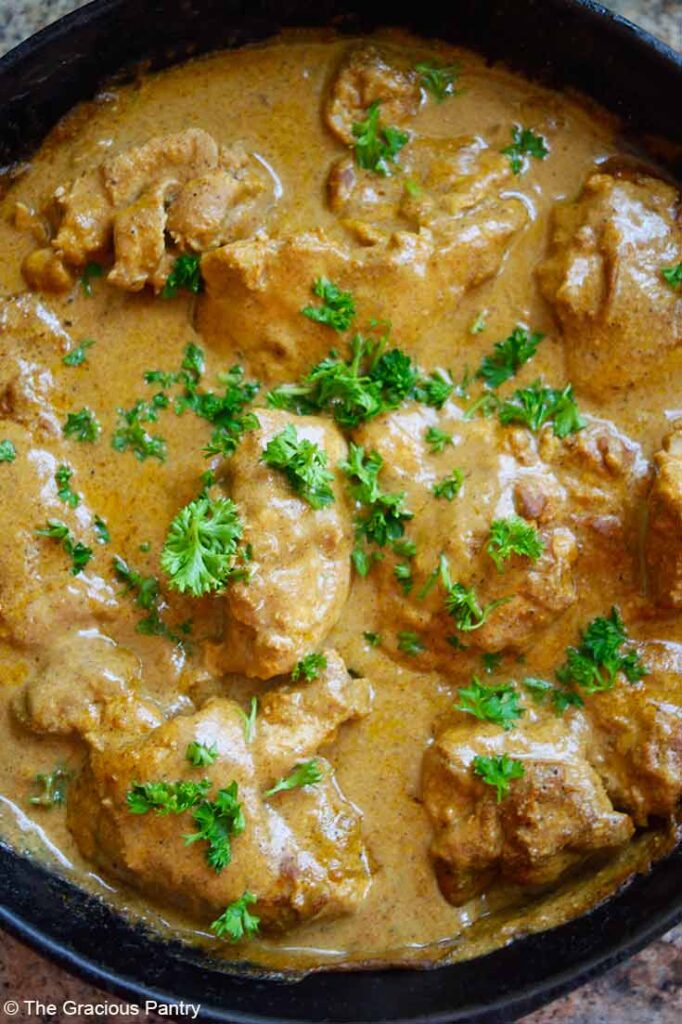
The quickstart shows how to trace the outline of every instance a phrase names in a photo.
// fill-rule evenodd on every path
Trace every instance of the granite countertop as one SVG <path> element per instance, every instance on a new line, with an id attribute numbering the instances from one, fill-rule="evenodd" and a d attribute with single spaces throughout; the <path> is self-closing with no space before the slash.
<path id="1" fill-rule="evenodd" d="M 682 927 L 678 927 L 638 955 L 589 984 L 525 1018 L 523 1024 L 679 1024 L 682 1020 Z M 0 1020 L 41 1021 L 45 1024 L 85 1023 L 93 1019 L 134 1021 L 138 1024 L 155 1024 L 164 1019 L 152 1013 L 126 1014 L 118 1000 L 73 977 L 0 931 L 0 1008 L 9 1000 L 37 1000 L 47 1005 L 20 1011 L 14 1016 L 0 1009 Z M 0 0 L 0 54 L 55 19 L 86 4 L 87 0 Z M 607 5 L 639 24 L 677 49 L 682 50 L 682 0 L 611 0 Z M 73 1013 L 68 1000 L 84 1008 Z"/>

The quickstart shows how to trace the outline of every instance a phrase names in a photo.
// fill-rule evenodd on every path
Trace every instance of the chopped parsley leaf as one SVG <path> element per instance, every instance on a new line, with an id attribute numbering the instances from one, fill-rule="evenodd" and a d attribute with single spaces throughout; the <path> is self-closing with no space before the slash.
<path id="1" fill-rule="evenodd" d="M 455 709 L 474 716 L 480 720 L 489 721 L 500 726 L 506 730 L 511 729 L 519 718 L 524 714 L 524 708 L 520 705 L 518 692 L 512 683 L 503 683 L 490 686 L 483 685 L 478 677 L 474 675 L 469 686 L 458 690 L 459 698 L 459 703 L 455 705 Z"/>
<path id="2" fill-rule="evenodd" d="M 221 590 L 231 579 L 244 578 L 244 569 L 234 569 L 234 560 L 243 529 L 237 506 L 228 498 L 212 499 L 204 495 L 190 502 L 179 511 L 171 523 L 161 555 L 161 567 L 168 574 L 170 586 L 182 593 L 189 591 L 195 598 L 214 590 Z"/>
<path id="3" fill-rule="evenodd" d="M 481 655 L 481 659 L 485 672 L 488 674 L 494 674 L 500 667 L 502 660 L 502 654 L 498 652 L 485 652 Z"/>
<path id="4" fill-rule="evenodd" d="M 89 261 L 84 267 L 80 279 L 81 288 L 85 296 L 91 297 L 93 294 L 92 280 L 103 277 L 104 271 L 102 265 L 94 261 Z"/>
<path id="5" fill-rule="evenodd" d="M 500 403 L 498 411 L 501 424 L 520 423 L 534 431 L 539 431 L 545 423 L 551 422 L 554 434 L 559 438 L 563 438 L 586 427 L 586 422 L 579 412 L 573 393 L 572 385 L 568 385 L 562 390 L 546 387 L 537 381 L 528 387 L 514 391 L 513 398 Z"/>
<path id="6" fill-rule="evenodd" d="M 334 503 L 334 494 L 330 485 L 334 478 L 333 474 L 327 468 L 327 453 L 315 443 L 307 439 L 299 437 L 293 424 L 289 423 L 282 431 L 269 440 L 260 459 L 264 464 L 283 473 L 294 492 L 305 500 L 314 509 L 318 510 Z"/>
<path id="7" fill-rule="evenodd" d="M 411 656 L 415 656 L 425 651 L 426 647 L 419 637 L 418 634 L 412 631 L 401 631 L 397 633 L 397 646 L 399 650 Z"/>
<path id="8" fill-rule="evenodd" d="M 237 943 L 246 937 L 251 939 L 259 933 L 260 918 L 250 912 L 247 907 L 257 902 L 256 896 L 247 890 L 237 899 L 230 903 L 220 916 L 211 923 L 210 928 L 218 938 L 225 939 L 233 943 Z"/>
<path id="9" fill-rule="evenodd" d="M 251 699 L 248 713 L 240 708 L 239 710 L 243 720 L 244 728 L 245 740 L 247 744 L 251 743 L 255 735 L 256 729 L 256 724 L 258 708 L 258 700 L 254 695 Z"/>
<path id="10" fill-rule="evenodd" d="M 307 305 L 301 309 L 301 313 L 312 321 L 328 326 L 338 332 L 342 332 L 348 330 L 356 314 L 354 299 L 351 293 L 343 290 L 326 278 L 320 277 L 315 280 L 312 290 L 315 296 L 322 300 L 322 304 L 318 306 Z"/>
<path id="11" fill-rule="evenodd" d="M 527 166 L 527 157 L 531 157 L 544 160 L 550 152 L 545 138 L 529 129 L 517 124 L 512 129 L 512 143 L 500 151 L 509 158 L 510 167 L 514 175 L 520 174 Z"/>
<path id="12" fill-rule="evenodd" d="M 308 681 L 314 681 L 327 666 L 327 659 L 325 655 L 319 652 L 312 652 L 298 661 L 291 673 L 291 677 L 293 681 L 297 681 L 302 678 Z"/>
<path id="13" fill-rule="evenodd" d="M 525 327 L 517 326 L 507 338 L 494 344 L 492 354 L 485 356 L 476 374 L 478 378 L 483 380 L 488 387 L 495 389 L 515 375 L 521 367 L 535 355 L 538 346 L 545 335 L 538 332 L 530 333 Z"/>
<path id="14" fill-rule="evenodd" d="M 210 747 L 197 741 L 193 741 L 188 744 L 186 751 L 186 759 L 193 767 L 201 767 L 213 765 L 218 758 L 219 754 L 217 746 L 213 743 Z"/>
<path id="15" fill-rule="evenodd" d="M 297 765 L 286 777 L 281 778 L 269 789 L 264 792 L 264 798 L 268 798 L 280 792 L 318 783 L 323 779 L 323 772 L 317 759 L 312 759 Z"/>
<path id="16" fill-rule="evenodd" d="M 162 604 L 159 580 L 154 576 L 144 576 L 128 566 L 122 558 L 115 556 L 112 562 L 116 578 L 124 584 L 126 591 L 135 594 L 135 604 L 149 614 L 139 620 L 136 627 L 136 631 L 144 635 L 164 637 L 175 644 L 183 646 L 191 627 L 190 623 L 179 624 L 178 628 L 182 636 L 172 631 L 161 618 Z"/>
<path id="17" fill-rule="evenodd" d="M 455 389 L 455 385 L 438 371 L 433 371 L 426 377 L 422 376 L 417 381 L 414 396 L 421 403 L 440 410 Z"/>
<path id="18" fill-rule="evenodd" d="M 74 541 L 70 530 L 63 522 L 53 519 L 49 519 L 44 527 L 35 531 L 38 536 L 44 536 L 60 542 L 67 555 L 71 558 L 72 564 L 71 573 L 75 576 L 80 574 L 93 557 L 93 550 L 82 543 Z"/>
<path id="19" fill-rule="evenodd" d="M 199 294 L 203 288 L 203 281 L 200 268 L 201 255 L 197 253 L 183 253 L 175 259 L 173 266 L 161 292 L 162 298 L 167 299 L 175 298 L 179 290 L 184 290 L 194 294 Z"/>
<path id="20" fill-rule="evenodd" d="M 473 761 L 473 772 L 482 778 L 483 782 L 495 788 L 497 803 L 501 802 L 508 794 L 510 790 L 510 781 L 523 777 L 525 771 L 523 763 L 519 760 L 510 758 L 506 753 L 501 755 L 487 757 L 483 756 L 476 756 Z"/>
<path id="21" fill-rule="evenodd" d="M 79 345 L 69 351 L 62 359 L 63 364 L 70 367 L 78 367 L 82 365 L 87 361 L 86 350 L 95 344 L 94 340 L 90 339 L 84 339 Z"/>
<path id="22" fill-rule="evenodd" d="M 468 587 L 460 582 L 452 582 L 446 556 L 441 556 L 438 571 L 441 583 L 446 592 L 445 603 L 446 610 L 454 620 L 457 628 L 465 632 L 470 632 L 480 628 L 484 625 L 492 611 L 509 601 L 509 597 L 501 598 L 490 602 L 482 607 L 472 586 Z"/>
<path id="23" fill-rule="evenodd" d="M 82 409 L 77 412 L 68 414 L 66 421 L 63 426 L 63 435 L 68 438 L 74 438 L 81 442 L 94 443 L 98 438 L 101 431 L 101 427 L 93 413 L 84 406 Z"/>
<path id="24" fill-rule="evenodd" d="M 544 542 L 533 524 L 516 515 L 512 515 L 506 518 L 494 520 L 491 524 L 489 538 L 486 548 L 487 552 L 494 562 L 499 573 L 504 571 L 504 562 L 514 554 L 528 558 L 533 561 L 537 560 L 544 550 Z"/>
<path id="25" fill-rule="evenodd" d="M 184 836 L 185 844 L 189 845 L 199 841 L 208 843 L 205 858 L 208 864 L 217 874 L 230 864 L 232 857 L 231 838 L 240 834 L 245 830 L 246 822 L 242 805 L 238 798 L 238 784 L 234 780 L 228 787 L 219 789 L 214 800 L 203 799 L 193 808 L 192 817 L 197 830 Z"/>
<path id="26" fill-rule="evenodd" d="M 394 575 L 397 581 L 400 583 L 403 593 L 407 594 L 412 590 L 414 583 L 411 566 L 407 563 L 397 563 L 394 567 Z"/>
<path id="27" fill-rule="evenodd" d="M 372 647 L 377 647 L 381 644 L 382 640 L 380 634 L 370 631 L 363 631 L 363 637 L 368 644 Z"/>
<path id="28" fill-rule="evenodd" d="M 459 494 L 464 482 L 464 472 L 460 469 L 456 467 L 453 471 L 433 486 L 433 493 L 436 498 L 443 498 L 450 502 Z"/>
<path id="29" fill-rule="evenodd" d="M 427 443 L 430 447 L 432 454 L 442 453 L 447 445 L 452 444 L 453 440 L 451 435 L 435 427 L 429 427 L 426 432 L 425 437 Z"/>
<path id="30" fill-rule="evenodd" d="M 70 486 L 70 482 L 73 472 L 67 465 L 62 464 L 58 466 L 55 475 L 55 479 L 58 489 L 57 493 L 59 498 L 66 504 L 75 509 L 80 503 L 80 496 L 72 490 Z"/>
<path id="31" fill-rule="evenodd" d="M 119 423 L 112 437 L 112 447 L 119 452 L 131 450 L 140 462 L 152 457 L 162 462 L 167 458 L 166 441 L 161 436 L 148 434 L 143 424 L 157 421 L 159 410 L 167 408 L 169 404 L 167 396 L 160 392 L 149 401 L 139 400 L 128 410 L 118 408 Z"/>
<path id="32" fill-rule="evenodd" d="M 211 780 L 205 779 L 198 782 L 187 780 L 181 780 L 176 782 L 158 781 L 151 781 L 143 783 L 134 783 L 127 792 L 126 801 L 130 813 L 140 815 L 155 811 L 158 815 L 181 814 L 195 806 L 203 800 L 211 787 Z"/>
<path id="33" fill-rule="evenodd" d="M 420 85 L 433 96 L 437 103 L 441 103 L 448 97 L 456 94 L 456 82 L 461 69 L 458 63 L 446 64 L 431 60 L 417 63 L 414 68 L 419 74 Z"/>
<path id="34" fill-rule="evenodd" d="M 679 264 L 661 268 L 661 273 L 666 282 L 672 287 L 678 289 L 682 286 L 682 262 L 678 263 Z"/>
<path id="35" fill-rule="evenodd" d="M 8 439 L 0 440 L 0 463 L 7 462 L 12 462 L 16 459 L 17 453 L 16 448 L 12 441 Z"/>
<path id="36" fill-rule="evenodd" d="M 470 325 L 469 330 L 470 334 L 475 335 L 483 332 L 486 327 L 486 311 L 482 310 Z"/>
<path id="37" fill-rule="evenodd" d="M 35 776 L 34 783 L 39 792 L 29 797 L 29 803 L 34 806 L 40 806 L 48 809 L 64 804 L 66 800 L 66 791 L 73 774 L 71 770 L 62 765 L 57 765 L 50 773 L 40 773 Z"/>
<path id="38" fill-rule="evenodd" d="M 94 518 L 94 529 L 97 535 L 98 542 L 102 544 L 109 543 L 111 538 L 106 522 L 97 514 Z"/>
<path id="39" fill-rule="evenodd" d="M 575 706 L 580 707 L 584 705 L 584 700 L 576 691 L 555 687 L 552 683 L 537 677 L 525 677 L 522 681 L 522 685 L 530 692 L 535 704 L 544 704 L 549 698 L 557 715 L 561 715 L 568 707 Z"/>
<path id="40" fill-rule="evenodd" d="M 340 468 L 350 480 L 349 488 L 352 495 L 367 511 L 355 518 L 356 537 L 360 543 L 365 540 L 380 547 L 399 540 L 404 535 L 405 521 L 413 518 L 413 513 L 404 507 L 405 492 L 391 493 L 381 491 L 378 477 L 384 461 L 376 450 L 365 455 L 364 448 L 350 442 L 348 460 L 340 463 Z M 359 553 L 353 557 L 356 570 L 364 576 L 370 567 L 360 546 L 355 550 Z"/>
<path id="41" fill-rule="evenodd" d="M 574 683 L 589 694 L 609 690 L 614 686 L 618 672 L 622 672 L 631 684 L 643 679 L 647 671 L 636 651 L 632 649 L 623 654 L 622 648 L 628 641 L 627 633 L 618 608 L 614 606 L 609 617 L 595 617 L 582 632 L 579 647 L 568 647 L 566 662 L 556 672 L 557 679 L 564 685 Z"/>
<path id="42" fill-rule="evenodd" d="M 394 127 L 380 125 L 380 100 L 376 100 L 367 108 L 365 120 L 352 124 L 352 134 L 356 141 L 354 145 L 356 162 L 360 167 L 388 177 L 391 173 L 390 164 L 396 164 L 398 154 L 409 140 L 409 134 Z"/>

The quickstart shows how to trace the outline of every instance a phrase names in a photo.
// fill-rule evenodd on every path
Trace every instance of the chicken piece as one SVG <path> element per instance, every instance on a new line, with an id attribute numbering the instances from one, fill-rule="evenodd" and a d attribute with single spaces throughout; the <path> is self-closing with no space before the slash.
<path id="1" fill-rule="evenodd" d="M 662 607 L 673 608 L 682 608 L 682 420 L 664 439 L 662 449 L 653 457 L 657 472 L 648 498 L 648 521 L 645 548 L 649 587 L 655 602 Z"/>
<path id="2" fill-rule="evenodd" d="M 350 50 L 339 69 L 330 89 L 323 111 L 324 120 L 327 126 L 338 139 L 348 145 L 354 144 L 353 125 L 365 119 L 369 105 L 378 101 L 381 105 L 381 124 L 392 126 L 402 126 L 417 113 L 423 100 L 417 72 L 411 67 L 400 67 L 400 60 L 396 55 L 380 51 L 374 45 L 369 44 Z"/>
<path id="3" fill-rule="evenodd" d="M 226 591 L 227 612 L 223 639 L 207 649 L 208 667 L 214 672 L 237 672 L 264 680 L 291 671 L 301 657 L 318 647 L 338 620 L 348 595 L 352 538 L 350 515 L 336 471 L 335 502 L 317 511 L 293 492 L 282 472 L 268 467 L 259 460 L 268 442 L 292 422 L 299 437 L 315 442 L 327 455 L 330 471 L 346 456 L 347 448 L 336 428 L 327 420 L 311 417 L 296 417 L 274 410 L 259 410 L 260 428 L 245 435 L 235 455 L 224 465 L 224 485 L 239 507 L 245 523 L 244 540 L 252 545 L 249 582 L 235 582 Z"/>
<path id="4" fill-rule="evenodd" d="M 283 930 L 312 918 L 331 918 L 354 911 L 367 894 L 371 880 L 357 811 L 340 793 L 327 762 L 317 758 L 324 775 L 322 782 L 266 798 L 264 792 L 333 737 L 340 724 L 368 714 L 370 685 L 363 679 L 351 679 L 336 652 L 326 651 L 327 667 L 316 680 L 265 698 L 259 711 L 254 741 L 246 741 L 243 713 L 234 701 L 215 697 L 193 715 L 181 715 L 127 746 L 91 752 L 87 766 L 69 790 L 68 823 L 83 854 L 146 895 L 209 920 L 249 889 L 258 896 L 255 910 L 266 930 Z M 205 843 L 184 844 L 182 836 L 193 830 L 191 815 L 131 814 L 125 797 L 132 784 L 154 781 L 204 778 L 214 783 L 208 799 L 214 799 L 218 789 L 236 782 L 245 818 L 245 830 L 233 839 L 230 866 L 216 874 L 205 862 Z M 217 748 L 218 756 L 214 764 L 195 770 L 186 759 L 187 746 L 194 741 Z"/>
<path id="5" fill-rule="evenodd" d="M 576 386 L 598 396 L 663 377 L 671 351 L 682 343 L 682 297 L 663 279 L 662 269 L 682 261 L 682 237 L 678 209 L 679 198 L 675 189 L 654 178 L 639 176 L 631 179 L 596 173 L 589 179 L 579 200 L 557 211 L 549 256 L 539 272 L 543 292 L 555 309 L 564 333 L 569 377 Z"/>
<path id="6" fill-rule="evenodd" d="M 71 338 L 61 325 L 55 314 L 45 305 L 29 294 L 0 300 L 0 420 L 11 420 L 31 429 L 37 434 L 51 437 L 61 433 L 61 427 L 50 401 L 54 381 L 51 369 L 71 347 Z"/>
<path id="7" fill-rule="evenodd" d="M 86 541 L 93 536 L 94 515 L 83 500 L 76 509 L 70 509 L 58 498 L 55 474 L 59 461 L 52 453 L 36 445 L 30 433 L 18 424 L 8 421 L 2 424 L 2 438 L 12 442 L 17 453 L 16 460 L 2 464 L 2 484 L 13 501 L 0 501 L 0 638 L 31 648 L 45 648 L 52 644 L 55 635 L 79 625 L 88 626 L 111 617 L 118 605 L 112 587 L 88 565 L 77 577 L 71 574 L 72 561 L 58 541 L 36 535 L 35 531 L 52 518 L 67 524 L 76 541 Z"/>
<path id="8" fill-rule="evenodd" d="M 113 284 L 130 291 L 138 291 L 148 283 L 160 291 L 171 269 L 174 256 L 187 251 L 201 252 L 253 232 L 274 201 L 272 183 L 263 165 L 240 146 L 221 147 L 204 130 L 191 128 L 175 134 L 159 137 L 110 158 L 69 185 L 60 187 L 54 195 L 59 223 L 51 250 L 42 248 L 28 256 L 22 269 L 30 286 L 46 290 L 65 290 L 73 279 L 69 268 L 79 268 L 92 257 L 102 258 L 113 245 L 115 261 L 107 279 Z"/>
<path id="9" fill-rule="evenodd" d="M 157 706 L 140 695 L 141 669 L 138 657 L 95 629 L 83 629 L 60 638 L 52 645 L 33 679 L 28 682 L 14 703 L 15 712 L 22 723 L 34 732 L 79 736 L 98 749 L 119 742 L 121 736 L 142 733 L 160 725 L 163 719 Z"/>
<path id="10" fill-rule="evenodd" d="M 475 206 L 465 217 L 453 218 L 435 234 L 427 227 L 416 231 L 396 231 L 376 245 L 361 247 L 335 242 L 320 231 L 280 239 L 262 238 L 233 243 L 206 254 L 201 261 L 206 288 L 198 310 L 198 328 L 209 345 L 243 354 L 254 373 L 265 379 L 299 376 L 328 354 L 337 337 L 329 327 L 302 316 L 301 308 L 315 302 L 311 290 L 316 278 L 325 277 L 353 295 L 358 311 L 358 323 L 368 319 L 389 320 L 397 337 L 421 338 L 425 321 L 431 325 L 455 308 L 466 291 L 497 273 L 510 239 L 524 225 L 527 216 L 521 203 L 514 199 Z"/>
<path id="11" fill-rule="evenodd" d="M 463 136 L 443 139 L 427 138 L 414 141 L 401 157 L 402 176 L 379 177 L 373 172 L 358 167 L 352 155 L 343 157 L 332 166 L 327 185 L 330 207 L 363 244 L 373 244 L 387 237 L 390 232 L 408 227 L 412 230 L 430 227 L 439 238 L 441 231 L 446 239 L 453 220 L 471 213 L 478 206 L 494 203 L 503 209 L 517 206 L 516 199 L 501 200 L 500 192 L 512 176 L 509 162 L 504 155 L 489 148 L 478 136 Z"/>
<path id="12" fill-rule="evenodd" d="M 435 832 L 430 849 L 441 890 L 448 901 L 459 906 L 496 883 L 510 883 L 525 886 L 545 886 L 557 881 L 565 872 L 593 856 L 612 852 L 629 839 L 634 831 L 631 819 L 613 809 L 599 777 L 586 758 L 590 730 L 582 715 L 571 711 L 565 721 L 530 713 L 533 719 L 507 732 L 489 723 L 458 722 L 445 728 L 424 755 L 422 783 L 424 804 Z M 521 762 L 524 775 L 511 781 L 508 793 L 498 801 L 496 791 L 474 771 L 474 757 L 498 757 L 504 755 Z"/>
<path id="13" fill-rule="evenodd" d="M 652 641 L 638 645 L 638 654 L 649 672 L 641 682 L 631 684 L 619 677 L 614 689 L 592 695 L 587 699 L 585 709 L 593 730 L 589 754 L 590 760 L 601 777 L 614 806 L 630 814 L 638 826 L 645 826 L 650 817 L 667 817 L 673 814 L 682 794 L 682 646 L 670 642 Z"/>
<path id="14" fill-rule="evenodd" d="M 356 432 L 356 441 L 368 451 L 377 450 L 385 462 L 378 478 L 382 491 L 405 494 L 404 505 L 415 517 L 406 522 L 406 535 L 416 544 L 416 552 L 409 562 L 384 550 L 385 557 L 372 567 L 371 575 L 380 593 L 378 600 L 395 635 L 401 632 L 416 632 L 427 648 L 417 657 L 385 644 L 390 653 L 425 668 L 451 669 L 458 656 L 451 645 L 463 643 L 478 651 L 524 650 L 541 631 L 576 601 L 574 567 L 578 554 L 574 533 L 565 525 L 564 490 L 552 470 L 538 457 L 536 440 L 529 435 L 530 446 L 517 458 L 511 446 L 514 434 L 491 419 L 465 420 L 456 405 L 449 402 L 440 413 L 422 406 L 407 407 L 367 423 Z M 545 547 L 537 561 L 513 554 L 500 573 L 486 550 L 491 521 L 523 512 L 533 521 L 527 501 L 520 509 L 516 495 L 532 490 L 541 515 L 534 523 Z M 444 558 L 451 582 L 473 588 L 481 608 L 493 601 L 504 601 L 489 614 L 485 623 L 470 631 L 456 629 L 456 616 L 447 612 L 445 584 L 437 569 Z M 433 487 L 454 472 L 461 473 L 462 485 L 452 501 L 435 497 Z M 435 424 L 452 436 L 453 443 L 434 456 L 426 442 L 426 430 Z M 404 594 L 395 576 L 396 564 L 409 564 L 414 585 Z"/>

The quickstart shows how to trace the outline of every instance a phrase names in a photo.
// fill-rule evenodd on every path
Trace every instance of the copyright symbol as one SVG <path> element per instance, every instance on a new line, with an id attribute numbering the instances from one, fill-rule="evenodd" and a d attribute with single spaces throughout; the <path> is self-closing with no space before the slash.
<path id="1" fill-rule="evenodd" d="M 6 1014 L 10 1016 L 16 1016 L 20 1011 L 20 1007 L 18 1002 L 14 1000 L 9 1000 L 4 1003 L 3 1008 Z"/>

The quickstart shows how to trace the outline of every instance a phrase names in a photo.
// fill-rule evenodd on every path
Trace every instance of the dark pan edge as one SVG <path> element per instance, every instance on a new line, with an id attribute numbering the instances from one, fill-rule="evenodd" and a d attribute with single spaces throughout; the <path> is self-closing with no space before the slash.
<path id="1" fill-rule="evenodd" d="M 417 1024 L 505 1024 L 620 962 L 682 919 L 682 896 L 678 881 L 682 855 L 679 850 L 600 907 L 560 928 L 524 939 L 475 961 L 424 973 L 401 970 L 347 974 L 321 973 L 292 985 L 223 975 L 205 1005 L 203 1019 L 245 1024 L 298 1024 L 322 1020 L 358 1024 L 362 1020 Z M 623 114 L 625 73 L 641 62 L 644 93 L 659 97 L 651 119 L 657 131 L 680 131 L 679 108 L 674 102 L 682 82 L 682 58 L 642 30 L 590 0 L 461 0 L 458 12 L 461 43 L 489 51 L 491 58 L 506 57 L 510 28 L 516 24 L 519 44 L 509 63 L 551 81 L 562 79 L 561 57 L 582 89 Z M 151 940 L 110 912 L 101 919 L 86 895 L 15 853 L 0 847 L 0 921 L 16 936 L 80 976 L 124 997 L 196 1000 L 186 994 L 186 971 L 207 991 L 205 968 L 190 960 L 179 962 L 180 950 Z M 106 19 L 133 5 L 129 0 L 97 0 L 47 27 L 0 60 L 0 110 L 17 98 L 15 82 L 28 67 L 31 82 L 24 95 L 43 98 L 32 118 L 41 133 L 22 139 L 30 146 L 75 101 L 93 93 L 98 81 L 122 65 L 109 51 L 86 56 L 87 47 L 107 40 Z M 364 4 L 284 0 L 276 6 L 278 19 L 325 24 L 337 8 L 355 8 L 346 24 L 367 29 L 375 23 L 402 23 L 430 36 L 447 35 L 440 29 L 442 14 L 406 14 L 386 0 L 377 0 L 368 16 Z M 276 27 L 268 0 L 244 4 L 236 0 L 206 0 L 202 7 L 222 7 L 225 17 L 234 16 L 242 27 L 213 38 L 213 46 L 265 36 Z M 85 72 L 60 104 L 49 89 L 59 50 L 82 36 L 81 59 Z M 584 33 L 586 61 L 600 44 L 606 63 L 590 72 L 611 86 L 581 76 L 581 62 L 567 57 L 574 33 Z M 542 29 L 554 19 L 557 37 L 565 25 L 569 42 L 551 38 L 556 57 L 534 63 L 532 50 Z M 154 55 L 156 67 L 192 51 L 181 33 L 170 33 L 167 47 Z M 177 8 L 189 22 L 197 0 L 144 0 L 148 12 Z M 468 1000 L 467 976 L 488 975 L 486 996 L 476 1001 Z M 113 966 L 92 959 L 105 936 L 111 946 L 121 940 Z M 362 993 L 364 1016 L 343 1014 L 351 987 Z M 7 124 L 0 133 L 0 148 L 17 156 L 19 139 Z M 67 936 L 58 917 L 80 914 L 91 919 Z M 525 960 L 538 965 L 541 976 L 521 981 Z M 622 74 L 609 79 L 620 47 Z M 167 963 L 161 988 L 155 955 Z M 640 96 L 638 119 L 643 122 L 647 104 Z M 544 954 L 553 947 L 553 966 L 544 965 Z M 305 1016 L 294 1015 L 294 1003 L 306 1006 Z M 417 996 L 419 1010 L 405 1015 Z M 385 1016 L 390 1004 L 398 1008 L 396 1014 Z M 199 43 L 196 53 L 213 47 Z M 518 32 L 519 22 L 527 28 L 526 34 Z M 671 95 L 660 89 L 668 81 Z M 119 934 L 114 919 L 124 928 Z"/>

